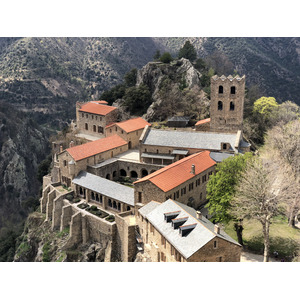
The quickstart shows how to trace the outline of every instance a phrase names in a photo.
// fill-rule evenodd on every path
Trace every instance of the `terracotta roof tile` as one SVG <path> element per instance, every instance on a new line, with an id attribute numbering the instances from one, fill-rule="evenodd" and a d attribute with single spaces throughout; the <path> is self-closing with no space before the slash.
<path id="1" fill-rule="evenodd" d="M 148 180 L 154 184 L 159 188 L 165 192 L 167 192 L 197 175 L 216 164 L 216 162 L 210 158 L 210 151 L 204 151 L 192 155 L 180 160 L 157 171 L 156 171 L 149 175 L 144 177 L 138 181 L 134 182 L 134 184 Z M 195 175 L 191 173 L 191 169 L 192 165 L 195 165 Z"/>
<path id="2" fill-rule="evenodd" d="M 204 124 L 209 122 L 212 120 L 210 118 L 206 118 L 208 119 L 204 119 L 199 121 L 195 124 L 195 126 Z"/>
<path id="3" fill-rule="evenodd" d="M 136 118 L 120 122 L 116 123 L 109 124 L 106 128 L 110 127 L 116 124 L 119 127 L 123 130 L 128 133 L 137 130 L 142 129 L 147 126 L 146 125 L 150 126 L 152 125 L 143 119 L 144 118 L 139 117 L 137 118 Z"/>
<path id="4" fill-rule="evenodd" d="M 107 151 L 127 144 L 127 142 L 123 139 L 117 135 L 113 135 L 113 136 L 100 139 L 99 139 L 95 141 L 76 146 L 66 149 L 66 150 L 73 158 L 76 161 Z"/>
<path id="5" fill-rule="evenodd" d="M 84 112 L 101 115 L 105 116 L 105 115 L 118 108 L 102 104 L 100 104 L 95 101 L 92 101 L 85 104 L 83 104 L 79 110 L 80 112 Z"/>

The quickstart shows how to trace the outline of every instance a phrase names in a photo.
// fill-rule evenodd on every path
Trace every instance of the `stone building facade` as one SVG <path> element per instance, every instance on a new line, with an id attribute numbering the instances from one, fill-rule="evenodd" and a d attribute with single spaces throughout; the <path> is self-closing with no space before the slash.
<path id="1" fill-rule="evenodd" d="M 232 133 L 242 129 L 243 119 L 244 102 L 245 92 L 245 75 L 242 77 L 237 76 L 233 77 L 231 75 L 227 77 L 223 76 L 220 77 L 216 75 L 211 78 L 211 97 L 210 116 L 211 120 L 210 125 L 210 131 L 215 132 L 227 132 Z"/>
<path id="2" fill-rule="evenodd" d="M 216 225 L 213 224 L 198 212 L 191 208 L 172 200 L 168 200 L 162 203 L 155 202 L 153 201 L 144 206 L 136 212 L 136 220 L 143 243 L 143 253 L 150 257 L 151 261 L 166 262 L 240 262 L 241 246 Z"/>
<path id="3" fill-rule="evenodd" d="M 89 101 L 91 102 L 84 103 L 76 102 L 76 121 L 77 127 L 81 133 L 87 134 L 95 136 L 104 137 L 105 131 L 105 127 L 109 124 L 117 121 L 118 115 L 118 111 L 116 107 L 106 105 L 101 101 Z"/>
<path id="4" fill-rule="evenodd" d="M 195 132 L 157 130 L 147 127 L 146 126 L 140 140 L 140 157 L 142 162 L 163 165 L 168 165 L 189 155 L 205 150 L 216 152 L 230 153 L 235 154 L 241 152 L 249 151 L 250 144 L 244 141 L 240 130 L 234 133 L 206 132 L 195 131 Z"/>
<path id="5" fill-rule="evenodd" d="M 118 135 L 128 142 L 128 149 L 135 148 L 139 145 L 139 141 L 140 137 L 143 132 L 144 128 L 147 126 L 151 126 L 151 124 L 139 117 L 140 118 L 136 118 L 116 123 L 106 126 L 105 131 L 105 136 L 107 137 L 116 134 Z"/>
<path id="6" fill-rule="evenodd" d="M 135 204 L 144 205 L 152 201 L 163 202 L 167 199 L 172 199 L 190 206 L 197 208 L 204 204 L 206 201 L 206 185 L 210 175 L 214 173 L 216 164 L 214 160 L 210 158 L 210 151 L 204 151 L 187 157 L 178 161 L 155 172 L 135 182 L 134 181 L 135 195 Z"/>
<path id="7" fill-rule="evenodd" d="M 63 151 L 57 155 L 58 161 L 59 174 L 61 182 L 67 185 L 67 186 L 71 186 L 71 183 L 74 177 L 77 176 L 80 171 L 86 171 L 88 166 L 89 165 L 93 165 L 113 157 L 119 154 L 128 150 L 128 143 L 118 136 L 114 134 L 114 136 L 106 138 L 101 139 L 81 145 L 75 146 L 67 149 Z"/>

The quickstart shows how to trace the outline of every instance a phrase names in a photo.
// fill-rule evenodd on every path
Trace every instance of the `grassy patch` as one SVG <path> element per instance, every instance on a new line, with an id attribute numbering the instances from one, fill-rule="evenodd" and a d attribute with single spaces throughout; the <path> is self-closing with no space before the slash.
<path id="1" fill-rule="evenodd" d="M 43 253 L 42 260 L 44 262 L 49 262 L 51 261 L 51 257 L 50 252 L 51 247 L 49 242 L 46 242 L 43 247 L 42 249 Z"/>
<path id="2" fill-rule="evenodd" d="M 67 255 L 66 256 L 66 252 L 63 251 L 60 255 L 56 262 L 61 262 L 65 259 Z"/>
<path id="3" fill-rule="evenodd" d="M 101 218 L 104 218 L 108 216 L 109 215 L 105 212 L 97 208 L 96 206 L 92 205 L 92 206 L 86 209 L 89 212 Z"/>
<path id="4" fill-rule="evenodd" d="M 56 234 L 57 237 L 60 238 L 64 237 L 65 236 L 69 235 L 70 228 L 68 227 L 66 227 L 66 228 Z"/>
<path id="5" fill-rule="evenodd" d="M 270 255 L 277 250 L 279 258 L 283 258 L 288 261 L 291 261 L 296 254 L 299 248 L 299 242 L 300 240 L 299 235 L 300 231 L 299 229 L 288 226 L 288 222 L 286 217 L 280 216 L 274 218 L 270 227 Z M 258 221 L 254 220 L 245 220 L 243 224 L 244 228 L 243 233 L 243 239 L 245 247 L 249 250 L 259 254 L 263 254 L 264 246 L 263 242 L 262 225 Z M 233 222 L 232 222 L 225 226 L 225 232 L 237 241 L 236 233 L 233 227 Z"/>
<path id="6" fill-rule="evenodd" d="M 17 253 L 19 256 L 26 255 L 31 249 L 31 248 L 28 242 L 26 241 L 28 240 L 24 241 L 20 244 L 18 248 Z"/>
<path id="7" fill-rule="evenodd" d="M 80 203 L 82 204 L 80 204 L 76 206 L 82 209 L 85 209 L 89 207 L 89 205 L 85 203 Z"/>
<path id="8" fill-rule="evenodd" d="M 115 221 L 115 217 L 113 215 L 110 215 L 104 219 L 110 222 L 114 222 Z"/>

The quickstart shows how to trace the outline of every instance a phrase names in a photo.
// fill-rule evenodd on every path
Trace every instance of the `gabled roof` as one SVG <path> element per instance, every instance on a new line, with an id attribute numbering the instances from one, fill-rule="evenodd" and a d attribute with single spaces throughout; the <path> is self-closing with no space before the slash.
<path id="1" fill-rule="evenodd" d="M 145 137 L 143 143 L 145 145 L 163 146 L 174 147 L 178 149 L 182 148 L 187 149 L 212 150 L 210 151 L 221 150 L 221 143 L 228 143 L 231 145 L 230 150 L 233 151 L 235 150 L 234 146 L 236 141 L 237 133 L 226 133 L 204 132 L 197 131 L 195 132 L 183 131 L 173 130 L 175 131 L 165 130 L 157 130 L 150 128 Z"/>
<path id="2" fill-rule="evenodd" d="M 236 241 L 229 236 L 221 229 L 219 233 L 214 233 L 214 224 L 212 223 L 202 215 L 201 220 L 196 217 L 196 212 L 194 209 L 176 201 L 170 199 L 160 204 L 151 202 L 142 207 L 139 212 L 143 211 L 144 216 L 166 239 L 169 243 L 175 247 L 177 251 L 187 259 L 195 253 L 215 237 L 218 237 L 240 246 Z M 191 231 L 185 236 L 180 235 L 180 229 L 174 229 L 171 222 L 166 222 L 164 215 L 171 211 L 181 211 L 176 218 L 178 219 L 183 218 L 187 218 L 184 224 L 181 228 L 191 227 Z"/>
<path id="3" fill-rule="evenodd" d="M 134 207 L 134 189 L 107 179 L 94 175 L 85 171 L 81 171 L 72 181 L 73 183 L 105 196 L 115 199 L 130 205 Z"/>
<path id="4" fill-rule="evenodd" d="M 167 192 L 197 175 L 209 168 L 215 165 L 216 163 L 210 156 L 210 151 L 204 151 L 192 155 L 182 159 L 150 174 L 137 181 L 134 182 L 134 184 L 140 183 L 148 180 L 154 184 L 163 191 Z M 195 174 L 191 173 L 192 165 L 195 165 Z"/>
<path id="5" fill-rule="evenodd" d="M 118 108 L 110 106 L 103 104 L 101 104 L 96 101 L 92 101 L 85 104 L 83 104 L 79 110 L 80 112 L 84 112 L 101 115 L 104 116 Z"/>
<path id="6" fill-rule="evenodd" d="M 210 118 L 206 118 L 208 119 L 204 119 L 199 121 L 195 124 L 195 126 L 200 125 L 207 123 L 208 123 L 212 120 Z"/>
<path id="7" fill-rule="evenodd" d="M 116 125 L 126 132 L 128 133 L 134 131 L 145 128 L 147 125 L 150 126 L 152 125 L 143 119 L 144 118 L 139 117 L 137 118 L 135 118 L 128 120 L 116 123 L 110 124 L 107 126 L 106 127 L 106 128 Z"/>
<path id="8" fill-rule="evenodd" d="M 123 139 L 117 135 L 113 135 L 113 136 L 108 137 L 96 140 L 97 141 L 90 142 L 80 145 L 76 146 L 66 149 L 66 150 L 73 158 L 76 161 L 93 156 L 100 153 L 113 149 L 127 144 L 127 142 Z"/>

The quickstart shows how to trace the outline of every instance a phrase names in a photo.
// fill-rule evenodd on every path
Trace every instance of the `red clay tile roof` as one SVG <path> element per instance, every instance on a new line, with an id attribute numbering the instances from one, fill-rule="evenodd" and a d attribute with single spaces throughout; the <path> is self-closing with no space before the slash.
<path id="1" fill-rule="evenodd" d="M 97 141 L 90 142 L 80 145 L 76 146 L 66 149 L 67 152 L 72 156 L 75 161 L 78 161 L 83 159 L 112 149 L 118 147 L 122 146 L 127 144 L 127 142 L 123 139 L 117 135 L 113 135 L 113 136 L 108 137 L 96 140 Z"/>
<path id="2" fill-rule="evenodd" d="M 117 125 L 127 133 L 138 130 L 143 128 L 147 126 L 146 125 L 150 126 L 152 125 L 143 119 L 144 118 L 139 117 L 137 118 L 136 118 L 120 122 L 116 123 L 113 123 L 105 127 L 107 128 L 116 124 Z"/>
<path id="3" fill-rule="evenodd" d="M 195 126 L 204 124 L 209 122 L 212 120 L 210 118 L 206 118 L 208 119 L 204 119 L 199 121 L 195 124 Z"/>
<path id="4" fill-rule="evenodd" d="M 116 107 L 114 107 L 102 104 L 96 103 L 96 101 L 92 101 L 85 104 L 83 104 L 79 110 L 79 111 L 84 112 L 101 115 L 105 116 L 106 115 L 112 111 L 116 109 Z"/>
<path id="5" fill-rule="evenodd" d="M 169 191 L 197 175 L 216 164 L 216 162 L 210 158 L 210 151 L 204 151 L 189 156 L 163 168 L 152 173 L 133 183 L 134 184 L 148 180 L 154 184 L 159 188 L 165 192 Z M 192 165 L 195 165 L 195 175 L 191 173 L 191 169 Z"/>

